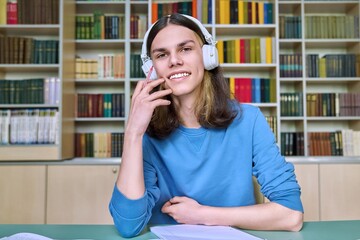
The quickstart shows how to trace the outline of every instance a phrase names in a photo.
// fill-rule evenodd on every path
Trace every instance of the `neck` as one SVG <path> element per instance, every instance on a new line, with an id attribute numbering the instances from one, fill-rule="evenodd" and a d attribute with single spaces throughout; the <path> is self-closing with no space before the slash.
<path id="1" fill-rule="evenodd" d="M 194 100 L 190 101 L 188 98 L 186 102 L 183 98 L 181 102 L 178 98 L 175 101 L 176 108 L 178 112 L 181 122 L 185 127 L 190 128 L 197 128 L 201 127 L 194 112 Z"/>

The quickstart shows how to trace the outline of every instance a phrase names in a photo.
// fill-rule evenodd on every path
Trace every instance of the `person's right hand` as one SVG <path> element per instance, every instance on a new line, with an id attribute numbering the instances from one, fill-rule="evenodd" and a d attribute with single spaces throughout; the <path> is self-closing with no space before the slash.
<path id="1" fill-rule="evenodd" d="M 136 134 L 143 135 L 145 132 L 150 122 L 153 112 L 156 107 L 168 105 L 172 103 L 169 100 L 163 99 L 163 97 L 172 93 L 172 90 L 170 89 L 161 90 L 152 92 L 152 90 L 166 81 L 162 78 L 150 81 L 146 80 L 138 82 L 132 97 L 130 111 L 126 131 L 130 131 Z"/>

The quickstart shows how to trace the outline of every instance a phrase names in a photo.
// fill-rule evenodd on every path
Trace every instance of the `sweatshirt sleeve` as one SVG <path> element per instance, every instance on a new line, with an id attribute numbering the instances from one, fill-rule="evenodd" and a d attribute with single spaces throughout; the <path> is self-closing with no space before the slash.
<path id="1" fill-rule="evenodd" d="M 300 197 L 301 193 L 301 189 L 297 181 L 293 164 L 285 161 L 285 159 L 281 154 L 279 149 L 276 143 L 274 135 L 269 126 L 263 114 L 258 110 L 253 129 L 253 174 L 257 179 L 261 187 L 261 191 L 271 202 L 275 202 L 291 209 L 303 212 L 303 206 Z"/>
<path id="2" fill-rule="evenodd" d="M 148 163 L 144 160 L 144 167 L 145 185 L 146 189 L 144 194 L 141 198 L 137 199 L 130 199 L 121 193 L 115 184 L 109 206 L 109 210 L 112 217 L 115 225 L 120 235 L 127 238 L 137 236 L 144 230 L 147 225 L 152 214 L 152 210 L 155 204 L 159 200 L 160 192 L 156 184 L 156 176 L 154 168 Z"/>

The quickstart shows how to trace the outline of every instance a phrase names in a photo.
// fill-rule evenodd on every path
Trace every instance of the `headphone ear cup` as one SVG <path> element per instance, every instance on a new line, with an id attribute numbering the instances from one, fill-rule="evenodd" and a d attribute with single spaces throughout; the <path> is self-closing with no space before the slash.
<path id="1" fill-rule="evenodd" d="M 143 73 L 144 71 L 145 76 L 147 76 L 151 68 L 153 67 L 152 60 L 147 60 L 147 61 L 143 63 L 142 67 Z M 157 79 L 157 75 L 155 69 L 153 68 L 152 72 L 149 78 L 152 80 L 153 80 Z"/>
<path id="2" fill-rule="evenodd" d="M 214 45 L 210 45 L 204 44 L 202 48 L 203 53 L 203 57 L 204 67 L 206 70 L 211 70 L 215 68 L 219 65 L 218 58 L 218 53 L 217 49 Z"/>

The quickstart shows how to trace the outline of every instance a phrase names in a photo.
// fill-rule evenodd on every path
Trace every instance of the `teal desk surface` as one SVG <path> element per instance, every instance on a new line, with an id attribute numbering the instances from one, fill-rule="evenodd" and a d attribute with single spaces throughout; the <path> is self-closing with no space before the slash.
<path id="1" fill-rule="evenodd" d="M 310 222 L 305 222 L 302 230 L 299 232 L 267 231 L 244 231 L 258 237 L 269 240 L 360 240 L 360 220 L 353 220 L 349 221 L 332 221 Z M 0 238 L 12 235 L 16 233 L 25 232 L 29 232 L 38 234 L 55 239 L 75 239 L 114 240 L 120 240 L 126 238 L 121 238 L 113 225 L 53 225 L 49 224 L 41 225 L 26 224 L 22 225 L 12 224 L 4 224 L 0 226 Z M 152 239 L 156 239 L 155 235 L 148 231 L 147 231 L 137 237 L 128 239 L 145 240 Z"/>

